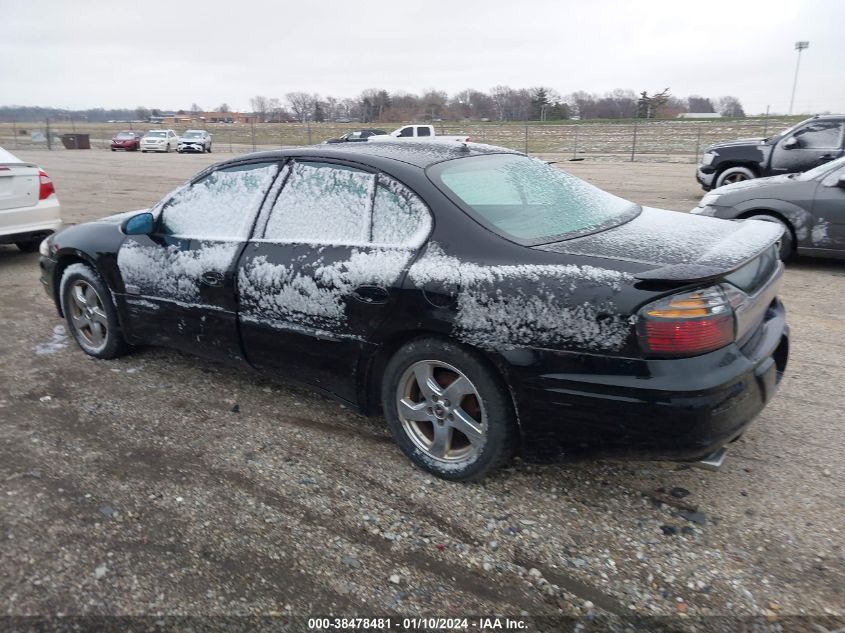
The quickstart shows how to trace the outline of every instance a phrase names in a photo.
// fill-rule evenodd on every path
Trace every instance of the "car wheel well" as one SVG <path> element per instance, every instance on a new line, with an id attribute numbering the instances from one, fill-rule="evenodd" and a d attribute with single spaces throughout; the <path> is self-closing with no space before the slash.
<path id="1" fill-rule="evenodd" d="M 795 229 L 791 221 L 784 215 L 776 211 L 769 209 L 752 209 L 743 212 L 737 216 L 737 219 L 746 219 L 755 216 L 765 215 L 776 219 L 786 226 L 792 239 L 792 253 L 795 252 L 797 241 Z"/>
<path id="2" fill-rule="evenodd" d="M 509 387 L 503 369 L 481 350 L 438 332 L 414 330 L 416 331 L 398 333 L 383 341 L 377 350 L 364 361 L 361 374 L 363 378 L 363 384 L 360 388 L 362 404 L 361 408 L 362 412 L 368 415 L 381 415 L 381 386 L 383 374 L 390 360 L 399 349 L 410 342 L 417 339 L 439 339 L 461 347 L 476 356 L 480 362 L 487 366 L 503 390 L 507 392 L 512 407 L 516 414 L 517 425 L 520 426 L 519 413 L 513 393 Z"/>
<path id="3" fill-rule="evenodd" d="M 92 262 L 78 255 L 72 254 L 68 254 L 60 257 L 54 271 L 53 298 L 60 316 L 64 317 L 59 296 L 61 280 L 66 268 L 73 264 L 81 263 L 90 267 L 96 271 L 96 268 Z"/>
<path id="4" fill-rule="evenodd" d="M 795 236 L 795 229 L 790 220 L 782 214 L 776 211 L 769 209 L 752 209 L 743 212 L 737 216 L 737 219 L 746 219 L 753 216 L 760 215 L 766 215 L 777 219 L 787 226 L 794 240 Z"/>

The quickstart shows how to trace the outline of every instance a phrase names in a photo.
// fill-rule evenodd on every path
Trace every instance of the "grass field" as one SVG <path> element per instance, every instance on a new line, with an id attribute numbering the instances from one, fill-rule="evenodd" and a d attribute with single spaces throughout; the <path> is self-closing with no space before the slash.
<path id="1" fill-rule="evenodd" d="M 439 134 L 469 134 L 473 141 L 498 145 L 527 152 L 606 160 L 630 160 L 632 153 L 640 160 L 656 160 L 672 162 L 693 162 L 706 146 L 716 142 L 745 137 L 761 137 L 778 133 L 804 117 L 785 117 L 703 120 L 653 120 L 648 122 L 627 120 L 571 121 L 562 123 L 516 122 L 445 122 L 436 124 Z M 205 124 L 213 135 L 215 152 L 239 152 L 320 143 L 329 138 L 339 136 L 350 130 L 362 127 L 361 123 L 269 123 L 252 125 L 240 124 Z M 130 128 L 146 130 L 156 126 L 136 124 L 127 124 L 51 122 L 50 131 L 54 138 L 53 149 L 63 149 L 57 137 L 72 132 L 90 134 L 92 149 L 108 149 L 110 140 L 115 132 Z M 10 150 L 46 148 L 46 142 L 32 142 L 33 132 L 46 133 L 46 123 L 36 123 L 0 123 L 0 145 Z M 403 123 L 365 124 L 390 131 Z M 177 132 L 183 132 L 189 126 L 174 126 Z"/>

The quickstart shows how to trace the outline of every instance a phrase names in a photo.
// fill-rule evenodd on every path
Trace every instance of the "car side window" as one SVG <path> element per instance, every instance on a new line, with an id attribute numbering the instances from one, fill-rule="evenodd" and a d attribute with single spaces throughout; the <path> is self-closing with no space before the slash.
<path id="1" fill-rule="evenodd" d="M 180 190 L 165 204 L 161 216 L 160 230 L 163 234 L 183 237 L 209 239 L 246 239 L 252 226 L 255 214 L 279 169 L 277 163 L 252 163 L 213 171 L 200 180 Z"/>
<path id="2" fill-rule="evenodd" d="M 398 136 L 401 137 L 412 137 L 413 135 L 413 128 L 412 126 L 408 126 L 406 127 L 401 129 Z"/>
<path id="3" fill-rule="evenodd" d="M 423 136 L 431 136 L 431 132 L 430 128 L 421 126 L 419 127 L 418 128 L 418 136 L 422 137 Z"/>
<path id="4" fill-rule="evenodd" d="M 264 233 L 264 239 L 290 242 L 301 241 L 305 242 L 360 243 L 368 239 L 370 227 L 370 208 L 376 178 L 374 174 L 358 169 L 339 164 L 318 162 L 296 162 L 272 209 Z"/>
<path id="5" fill-rule="evenodd" d="M 815 121 L 798 130 L 794 135 L 798 140 L 801 148 L 812 149 L 827 149 L 840 148 L 842 145 L 842 139 L 843 123 L 834 121 Z"/>
<path id="6" fill-rule="evenodd" d="M 428 208 L 421 199 L 399 182 L 382 174 L 379 178 L 374 201 L 372 220 L 372 232 L 371 243 L 379 245 L 404 245 L 419 246 L 431 230 L 431 217 Z"/>

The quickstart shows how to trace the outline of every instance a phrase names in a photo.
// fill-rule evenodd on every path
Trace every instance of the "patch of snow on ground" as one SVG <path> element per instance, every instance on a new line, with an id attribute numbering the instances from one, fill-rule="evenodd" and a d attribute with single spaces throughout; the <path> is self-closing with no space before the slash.
<path id="1" fill-rule="evenodd" d="M 39 344 L 34 348 L 37 355 L 52 354 L 64 349 L 68 346 L 68 338 L 64 325 L 58 325 L 53 328 L 51 341 Z"/>

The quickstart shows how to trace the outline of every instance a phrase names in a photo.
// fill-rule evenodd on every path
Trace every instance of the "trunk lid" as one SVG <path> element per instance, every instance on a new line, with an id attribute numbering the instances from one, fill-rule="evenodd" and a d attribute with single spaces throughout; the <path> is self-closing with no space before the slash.
<path id="1" fill-rule="evenodd" d="M 28 207 L 38 204 L 40 187 L 39 176 L 39 169 L 35 164 L 22 161 L 4 149 L 0 148 L 0 210 Z"/>
<path id="2" fill-rule="evenodd" d="M 733 221 L 645 207 L 641 214 L 625 224 L 587 236 L 535 247 L 547 251 L 620 260 L 642 264 L 643 270 L 633 275 L 638 279 L 653 281 L 687 282 L 717 279 L 735 271 L 761 254 L 778 241 L 782 233 L 782 227 L 777 223 L 754 220 Z"/>

